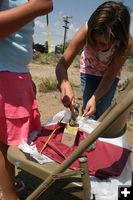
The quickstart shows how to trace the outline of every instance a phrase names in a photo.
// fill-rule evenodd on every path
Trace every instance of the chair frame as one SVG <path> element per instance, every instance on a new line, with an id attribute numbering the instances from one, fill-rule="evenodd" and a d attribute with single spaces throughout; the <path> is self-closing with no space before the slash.
<path id="1" fill-rule="evenodd" d="M 18 151 L 18 147 L 9 147 L 8 152 L 8 160 L 15 166 L 18 162 L 20 168 L 33 174 L 40 178 L 44 177 L 43 178 L 44 181 L 25 199 L 28 200 L 35 200 L 44 192 L 58 179 L 79 174 L 81 175 L 82 180 L 83 184 L 84 200 L 90 200 L 91 196 L 90 188 L 90 184 L 88 184 L 88 180 L 89 178 L 86 161 L 86 158 L 79 158 L 79 154 L 80 155 L 100 137 L 103 136 L 106 131 L 111 129 L 113 128 L 113 124 L 115 124 L 115 130 L 118 135 L 121 130 L 117 127 L 115 122 L 119 120 L 122 115 L 127 112 L 129 115 L 129 110 L 131 106 L 133 103 L 133 89 L 132 91 L 130 86 L 127 91 L 121 97 L 123 98 L 119 98 L 119 102 L 112 106 L 114 107 L 109 108 L 105 115 L 100 118 L 101 123 L 95 129 L 86 139 L 81 142 L 75 151 L 71 153 L 71 154 L 62 164 L 58 164 L 54 162 L 51 166 L 55 166 L 51 169 L 47 169 L 48 164 L 41 166 L 43 167 L 37 166 L 40 165 L 36 163 L 34 167 L 33 161 L 24 161 L 15 157 L 14 152 Z M 80 169 L 76 171 L 68 170 L 69 166 L 76 160 L 79 159 L 80 165 Z M 38 174 L 36 170 L 38 167 L 38 172 L 41 171 L 41 175 Z M 27 165 L 27 162 L 31 162 L 28 169 Z M 30 168 L 33 163 L 33 169 Z M 127 119 L 124 119 L 126 124 Z M 133 83 L 129 85 L 133 85 Z M 126 97 L 125 99 L 125 95 L 126 93 Z M 125 127 L 124 125 L 122 128 Z"/>

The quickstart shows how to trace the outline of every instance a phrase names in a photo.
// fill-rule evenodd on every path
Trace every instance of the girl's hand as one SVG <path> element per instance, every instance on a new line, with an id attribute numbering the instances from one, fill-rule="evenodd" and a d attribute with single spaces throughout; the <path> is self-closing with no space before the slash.
<path id="1" fill-rule="evenodd" d="M 60 97 L 62 102 L 65 107 L 68 107 L 72 110 L 74 106 L 74 94 L 71 86 L 69 82 L 67 81 L 68 82 L 63 82 L 60 87 L 60 93 L 61 91 Z"/>
<path id="2" fill-rule="evenodd" d="M 89 116 L 93 115 L 96 111 L 96 103 L 95 96 L 92 96 L 88 102 L 87 103 L 86 107 L 84 111 L 84 116 Z"/>
<path id="3" fill-rule="evenodd" d="M 13 7 L 13 8 L 1 11 L 0 12 L 0 40 L 4 39 L 13 33 L 18 31 L 19 30 L 28 23 L 32 21 L 37 17 L 43 15 L 45 15 L 52 11 L 53 7 L 53 5 L 52 0 L 27 0 L 27 2 L 25 3 L 23 3 L 18 6 Z M 0 6 L 1 8 L 2 1 L 0 1 Z"/>

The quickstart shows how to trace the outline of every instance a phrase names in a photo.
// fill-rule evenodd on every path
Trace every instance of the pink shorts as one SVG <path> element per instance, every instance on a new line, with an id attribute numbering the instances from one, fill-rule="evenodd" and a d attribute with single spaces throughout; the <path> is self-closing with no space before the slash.
<path id="1" fill-rule="evenodd" d="M 38 109 L 36 98 L 33 89 L 32 81 L 30 73 L 22 73 L 22 74 L 11 72 L 0 72 L 0 141 L 8 145 L 19 145 L 23 138 L 27 141 L 30 133 L 33 131 L 36 131 L 41 129 L 40 115 Z"/>

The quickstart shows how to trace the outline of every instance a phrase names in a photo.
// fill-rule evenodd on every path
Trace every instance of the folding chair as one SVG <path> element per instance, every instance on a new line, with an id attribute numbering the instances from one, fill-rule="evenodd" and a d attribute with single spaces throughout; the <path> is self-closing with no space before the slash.
<path id="1" fill-rule="evenodd" d="M 13 165 L 17 166 L 26 171 L 36 176 L 44 181 L 25 199 L 28 200 L 35 200 L 43 193 L 58 179 L 63 179 L 66 183 L 65 188 L 76 187 L 79 185 L 75 182 L 69 181 L 69 177 L 74 176 L 77 178 L 81 177 L 83 183 L 82 188 L 79 192 L 73 193 L 74 195 L 83 199 L 87 200 L 91 199 L 91 192 L 89 180 L 89 176 L 86 164 L 86 158 L 79 156 L 100 137 L 117 137 L 124 133 L 128 115 L 130 108 L 133 103 L 133 82 L 129 84 L 126 90 L 117 101 L 108 110 L 99 120 L 101 122 L 89 136 L 81 142 L 75 151 L 73 151 L 71 155 L 61 164 L 54 162 L 41 165 L 27 158 L 27 156 L 17 147 L 10 147 L 8 150 L 8 159 Z M 72 170 L 68 169 L 71 164 L 79 158 L 80 166 L 79 170 Z M 110 133 L 114 133 L 111 136 Z"/>

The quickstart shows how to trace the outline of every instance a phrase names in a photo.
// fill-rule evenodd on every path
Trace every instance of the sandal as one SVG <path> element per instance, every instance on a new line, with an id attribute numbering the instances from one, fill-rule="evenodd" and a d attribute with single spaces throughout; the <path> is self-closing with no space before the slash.
<path id="1" fill-rule="evenodd" d="M 19 192 L 20 192 L 25 190 L 25 185 L 23 181 L 19 178 L 16 178 L 15 181 L 15 187 L 18 193 Z"/>
<path id="2" fill-rule="evenodd" d="M 29 189 L 29 186 L 26 184 L 24 182 L 21 178 L 15 178 L 15 187 L 19 197 L 19 200 L 25 200 L 27 197 L 31 192 Z"/>

